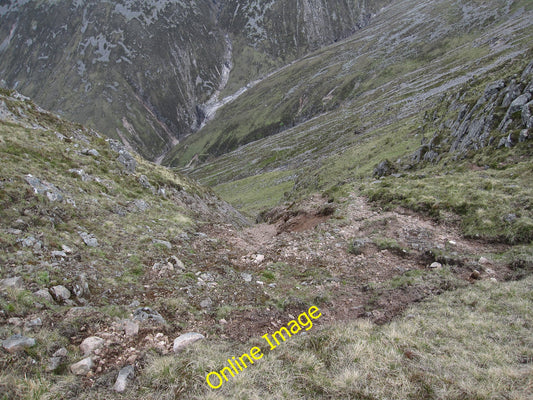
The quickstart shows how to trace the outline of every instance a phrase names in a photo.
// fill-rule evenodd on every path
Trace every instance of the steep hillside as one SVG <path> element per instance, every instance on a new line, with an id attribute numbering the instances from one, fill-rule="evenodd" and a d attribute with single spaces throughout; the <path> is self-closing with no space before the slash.
<path id="1" fill-rule="evenodd" d="M 355 185 L 365 194 L 386 204 L 402 204 L 445 218 L 447 210 L 462 215 L 465 233 L 514 241 L 527 241 L 531 239 L 532 216 L 530 212 L 531 120 L 531 41 L 532 5 L 528 2 L 486 4 L 486 8 L 467 15 L 465 7 L 447 9 L 451 20 L 463 27 L 469 21 L 470 33 L 452 29 L 452 25 L 428 25 L 436 8 L 423 3 L 404 1 L 390 7 L 368 27 L 348 40 L 316 53 L 271 77 L 220 110 L 216 119 L 174 154 L 192 156 L 204 145 L 204 151 L 222 152 L 240 143 L 279 131 L 280 133 L 255 141 L 214 159 L 205 154 L 184 170 L 213 187 L 227 199 L 253 215 L 284 200 L 293 200 L 317 191 L 335 194 Z M 301 104 L 302 115 L 319 101 L 318 115 L 289 129 L 280 119 L 284 115 L 293 119 L 297 114 L 286 113 L 288 104 Z M 378 46 L 388 18 L 398 16 L 396 29 L 411 27 L 410 35 L 387 41 L 388 45 Z M 342 79 L 348 79 L 346 97 L 343 101 L 335 99 Z M 414 39 L 424 31 L 428 41 L 422 46 Z M 507 190 L 508 179 L 517 180 L 515 192 Z M 365 41 L 373 43 L 365 53 L 357 55 Z M 505 215 L 514 215 L 509 222 L 501 223 Z M 369 75 L 373 78 L 359 81 L 356 77 Z M 449 33 L 440 38 L 438 28 Z M 426 21 L 417 25 L 412 20 Z M 443 0 L 442 5 L 453 6 Z"/>
<path id="2" fill-rule="evenodd" d="M 193 158 L 197 164 L 235 149 L 239 146 L 289 129 L 315 117 L 320 119 L 304 126 L 295 128 L 288 136 L 297 137 L 299 132 L 320 130 L 324 144 L 337 140 L 350 140 L 351 132 L 363 133 L 388 125 L 390 129 L 395 129 L 393 123 L 418 113 L 447 90 L 465 83 L 475 76 L 481 80 L 488 70 L 500 69 L 506 60 L 520 57 L 530 47 L 531 37 L 532 6 L 530 1 L 500 1 L 488 2 L 436 0 L 432 1 L 402 0 L 384 8 L 370 24 L 346 40 L 307 56 L 267 78 L 219 110 L 215 119 L 196 134 L 179 144 L 167 157 L 164 162 L 171 165 L 186 166 Z M 334 139 L 327 137 L 329 128 L 318 128 L 321 123 L 340 125 Z M 304 140 L 301 148 L 305 151 L 315 147 Z"/>
<path id="3" fill-rule="evenodd" d="M 206 105 L 217 100 L 220 93 L 225 87 L 238 89 L 258 77 L 314 49 L 350 34 L 369 20 L 370 15 L 383 0 L 367 5 L 367 1 L 349 2 L 338 0 L 332 2 L 314 1 L 223 1 L 159 0 L 145 1 L 123 0 L 118 2 L 62 0 L 58 1 L 4 1 L 0 7 L 0 72 L 3 85 L 28 95 L 45 107 L 78 122 L 94 127 L 107 136 L 121 140 L 146 158 L 155 161 L 180 140 L 198 129 L 206 117 Z"/>
<path id="4" fill-rule="evenodd" d="M 169 145 L 173 144 L 197 122 L 196 105 L 207 100 L 219 86 L 227 51 L 224 36 L 216 27 L 215 8 L 210 0 L 197 1 L 108 2 L 92 1 L 82 3 L 75 1 L 49 2 L 10 2 L 0 10 L 0 38 L 2 40 L 0 70 L 6 84 L 31 97 L 47 108 L 80 122 L 88 123 L 110 137 L 123 140 L 147 158 L 154 159 Z"/>
<path id="5" fill-rule="evenodd" d="M 206 125 L 167 158 L 211 189 L 174 170 L 147 162 L 120 141 L 46 111 L 14 90 L 0 89 L 0 399 L 373 399 L 527 399 L 533 387 L 533 64 L 533 4 L 528 0 L 400 0 L 382 8 L 386 1 L 164 1 L 128 2 L 51 2 L 0 2 L 0 18 L 12 19 L 0 62 L 20 66 L 14 59 L 20 24 L 11 30 L 23 7 L 40 13 L 33 26 L 56 23 L 45 13 L 96 12 L 85 30 L 115 18 L 141 30 L 135 45 L 156 46 L 158 37 L 145 34 L 155 27 L 178 41 L 176 46 L 210 37 L 207 55 L 223 63 L 206 77 L 210 83 L 196 93 L 193 125 Z M 204 22 L 177 38 L 188 22 L 167 31 L 173 13 Z M 143 106 L 111 101 L 111 105 L 148 114 L 161 121 L 152 103 Z M 32 88 L 40 94 L 61 72 L 51 67 Z M 361 31 L 307 56 L 307 51 L 351 32 L 350 21 Z M 155 73 L 146 59 L 147 76 L 128 70 L 135 82 L 151 83 Z M 243 84 L 303 54 L 300 59 L 241 88 Z M 107 77 L 117 73 L 109 61 L 95 61 Z M 161 67 L 160 82 L 184 82 Z M 107 50 L 97 43 L 87 45 L 87 53 Z M 74 98 L 64 86 L 65 104 L 75 105 Z M 63 66 L 77 69 L 67 51 Z M 120 119 L 124 110 L 108 109 L 109 114 Z M 93 73 L 92 88 L 97 86 L 102 77 Z"/>
<path id="6" fill-rule="evenodd" d="M 221 2 L 220 24 L 229 32 L 234 42 L 233 69 L 223 95 L 232 95 L 247 85 L 271 71 L 276 67 L 284 66 L 311 51 L 345 38 L 367 25 L 383 5 L 389 4 L 391 0 L 359 0 L 355 1 L 337 0 L 257 0 L 253 1 L 227 0 Z"/>
<path id="7" fill-rule="evenodd" d="M 318 194 L 261 215 L 267 223 L 249 226 L 239 213 L 204 188 L 164 168 L 139 159 L 114 140 L 104 139 L 98 132 L 50 115 L 16 92 L 0 92 L 0 396 L 4 399 L 141 399 L 294 398 L 419 398 L 426 395 L 437 399 L 510 397 L 525 398 L 531 386 L 531 277 L 533 256 L 532 245 L 509 245 L 464 237 L 453 218 L 438 220 L 401 208 L 378 210 L 351 187 L 337 200 Z M 256 347 L 265 354 L 215 390 L 207 384 L 206 375 L 222 370 L 230 359 Z M 502 194 L 514 177 L 502 177 L 504 188 L 491 175 L 492 195 Z M 531 190 L 531 169 L 522 168 L 522 190 Z M 273 338 L 277 330 L 279 344 L 269 350 L 263 337 Z M 281 338 L 278 333 L 291 324 L 292 337 Z M 514 210 L 518 218 L 530 208 Z M 384 178 L 381 187 L 394 187 Z M 304 328 L 295 330 L 296 319 Z"/>

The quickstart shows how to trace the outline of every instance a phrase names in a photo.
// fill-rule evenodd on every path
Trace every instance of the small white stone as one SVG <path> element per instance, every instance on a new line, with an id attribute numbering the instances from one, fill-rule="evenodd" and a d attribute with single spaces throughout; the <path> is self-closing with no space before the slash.
<path id="1" fill-rule="evenodd" d="M 53 357 L 66 357 L 68 353 L 66 348 L 63 347 L 54 352 Z"/>
<path id="2" fill-rule="evenodd" d="M 52 287 L 51 290 L 54 296 L 57 300 L 63 300 L 63 301 L 67 300 L 71 297 L 71 293 L 67 288 L 62 285 L 59 285 Z"/>
<path id="3" fill-rule="evenodd" d="M 479 261 L 478 262 L 482 265 L 490 265 L 491 263 L 488 259 L 484 257 L 480 257 Z"/>
<path id="4" fill-rule="evenodd" d="M 113 388 L 113 390 L 119 393 L 125 392 L 128 380 L 134 377 L 134 367 L 130 365 L 121 369 L 118 375 L 117 379 Z"/>
<path id="5" fill-rule="evenodd" d="M 431 269 L 435 269 L 442 268 L 442 264 L 441 264 L 437 262 L 433 262 L 429 267 Z"/>
<path id="6" fill-rule="evenodd" d="M 123 324 L 124 331 L 126 336 L 135 336 L 138 334 L 139 330 L 139 323 L 135 321 L 127 320 L 125 320 Z"/>

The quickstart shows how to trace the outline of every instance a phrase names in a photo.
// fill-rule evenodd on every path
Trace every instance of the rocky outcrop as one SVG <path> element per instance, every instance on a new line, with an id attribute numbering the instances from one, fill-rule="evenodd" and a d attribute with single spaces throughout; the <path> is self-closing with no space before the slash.
<path id="1" fill-rule="evenodd" d="M 512 147 L 518 143 L 529 140 L 533 127 L 533 65 L 533 60 L 525 68 L 520 76 L 513 76 L 498 80 L 488 84 L 482 94 L 473 105 L 461 101 L 467 92 L 451 93 L 444 102 L 445 106 L 442 115 L 435 114 L 429 123 L 430 129 L 435 131 L 433 136 L 428 143 L 424 143 L 410 158 L 414 164 L 424 161 L 434 162 L 439 160 L 442 154 L 449 152 L 459 157 L 463 156 L 470 151 L 476 151 L 490 145 L 501 147 Z"/>

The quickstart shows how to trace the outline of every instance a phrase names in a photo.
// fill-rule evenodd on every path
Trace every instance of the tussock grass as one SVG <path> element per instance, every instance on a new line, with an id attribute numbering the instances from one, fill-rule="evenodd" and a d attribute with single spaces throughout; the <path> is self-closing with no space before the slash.
<path id="1" fill-rule="evenodd" d="M 397 205 L 405 206 L 415 210 L 424 212 L 437 218 L 446 219 L 446 212 L 453 212 L 460 217 L 464 233 L 468 236 L 499 240 L 504 240 L 510 243 L 527 243 L 533 240 L 533 216 L 532 209 L 533 189 L 531 185 L 533 181 L 533 163 L 527 159 L 502 168 L 492 168 L 481 171 L 460 166 L 448 173 L 440 173 L 430 168 L 419 174 L 406 175 L 400 178 L 387 178 L 364 187 L 363 191 L 370 199 L 390 208 Z"/>
<path id="2" fill-rule="evenodd" d="M 533 387 L 532 366 L 522 362 L 532 355 L 533 341 L 531 321 L 533 316 L 532 301 L 533 277 L 518 282 L 498 283 L 484 281 L 472 286 L 442 295 L 408 310 L 406 316 L 381 327 L 364 320 L 324 327 L 308 335 L 294 338 L 266 355 L 262 360 L 219 389 L 192 394 L 190 398 L 291 399 L 347 398 L 360 399 L 407 399 L 411 398 L 454 399 L 465 398 L 488 399 L 502 398 L 523 399 L 530 395 Z M 219 360 L 229 355 L 233 349 L 204 344 L 198 348 L 198 352 L 190 355 L 196 363 L 208 356 Z M 218 365 L 209 358 L 208 369 Z"/>

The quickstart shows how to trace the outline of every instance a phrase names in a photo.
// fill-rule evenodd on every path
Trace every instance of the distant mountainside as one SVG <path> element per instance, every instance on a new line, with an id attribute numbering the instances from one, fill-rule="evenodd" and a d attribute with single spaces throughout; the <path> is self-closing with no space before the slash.
<path id="1" fill-rule="evenodd" d="M 447 90 L 465 83 L 474 78 L 482 80 L 489 70 L 499 70 L 505 61 L 520 58 L 532 45 L 533 3 L 529 1 L 401 0 L 384 8 L 367 26 L 345 40 L 307 55 L 263 80 L 219 109 L 214 119 L 196 134 L 189 137 L 173 149 L 163 162 L 175 166 L 197 165 L 233 150 L 242 145 L 294 128 L 287 134 L 294 139 L 291 148 L 297 153 L 315 147 L 305 139 L 316 131 L 324 141 L 319 146 L 339 140 L 350 140 L 352 132 L 368 132 L 379 127 L 418 113 Z M 334 124 L 337 133 L 333 139 L 327 139 L 329 128 L 322 127 L 323 123 Z M 321 120 L 302 125 L 306 121 L 320 116 Z M 306 163 L 313 158 L 314 153 L 307 153 Z M 277 156 L 278 161 L 287 160 L 286 156 Z M 337 151 L 330 149 L 328 155 L 336 155 Z M 295 133 L 301 130 L 303 138 Z"/>
<path id="2" fill-rule="evenodd" d="M 180 140 L 200 128 L 206 116 L 204 104 L 215 101 L 222 89 L 235 90 L 264 74 L 295 59 L 311 50 L 348 36 L 368 22 L 372 13 L 389 0 L 369 1 L 278 0 L 216 1 L 203 0 L 99 1 L 64 0 L 60 1 L 0 1 L 0 78 L 3 84 L 33 98 L 40 105 L 76 121 L 95 127 L 110 137 L 120 139 L 148 159 L 156 160 Z"/>

